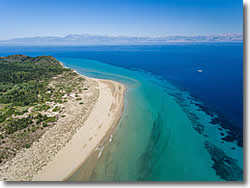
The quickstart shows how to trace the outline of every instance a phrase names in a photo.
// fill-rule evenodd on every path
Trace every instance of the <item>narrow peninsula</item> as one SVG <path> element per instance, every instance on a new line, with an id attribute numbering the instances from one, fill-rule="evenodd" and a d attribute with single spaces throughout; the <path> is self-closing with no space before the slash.
<path id="1" fill-rule="evenodd" d="M 6 57 L 0 57 L 0 168 L 0 180 L 9 181 L 56 181 L 65 180 L 93 153 L 97 153 L 98 158 L 102 155 L 103 146 L 109 139 L 121 116 L 124 104 L 124 94 L 126 89 L 124 85 L 115 81 L 90 78 L 82 75 L 71 69 L 64 67 L 64 65 L 51 56 L 44 56 L 32 57 L 21 55 L 13 55 Z"/>

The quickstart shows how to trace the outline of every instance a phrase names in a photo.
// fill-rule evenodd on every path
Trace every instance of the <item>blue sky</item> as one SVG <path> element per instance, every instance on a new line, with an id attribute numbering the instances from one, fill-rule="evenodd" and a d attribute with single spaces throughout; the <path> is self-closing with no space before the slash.
<path id="1" fill-rule="evenodd" d="M 199 35 L 229 33 L 241 33 L 243 30 L 243 2 L 240 0 L 121 0 L 123 1 L 115 0 L 0 0 L 0 22 L 1 26 L 0 33 L 0 39 L 7 39 L 19 37 L 46 36 L 63 36 L 69 34 L 82 34 L 86 33 L 90 34 L 109 35 L 147 36 L 185 35 Z"/>

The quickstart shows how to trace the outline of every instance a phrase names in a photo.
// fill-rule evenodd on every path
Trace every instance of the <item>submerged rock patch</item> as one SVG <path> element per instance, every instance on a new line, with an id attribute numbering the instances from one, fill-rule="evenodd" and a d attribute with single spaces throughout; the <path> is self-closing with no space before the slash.
<path id="1" fill-rule="evenodd" d="M 207 141 L 205 143 L 205 147 L 209 153 L 214 163 L 212 167 L 216 172 L 217 175 L 221 178 L 227 181 L 242 181 L 243 179 L 243 171 L 237 164 L 237 160 L 234 159 L 226 155 L 222 150 L 218 148 L 214 145 Z"/>

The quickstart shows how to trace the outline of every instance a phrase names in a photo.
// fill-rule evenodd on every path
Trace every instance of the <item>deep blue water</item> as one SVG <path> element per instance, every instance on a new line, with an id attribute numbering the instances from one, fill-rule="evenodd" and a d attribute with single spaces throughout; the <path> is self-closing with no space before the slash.
<path id="1" fill-rule="evenodd" d="M 207 44 L 182 44 L 158 46 L 102 46 L 80 47 L 0 47 L 0 55 L 4 56 L 12 54 L 21 53 L 27 55 L 51 55 L 57 58 L 81 58 L 97 60 L 105 63 L 132 69 L 137 69 L 152 73 L 170 81 L 180 88 L 186 90 L 192 95 L 198 98 L 209 106 L 214 111 L 216 111 L 223 115 L 235 125 L 239 127 L 243 127 L 243 43 L 212 43 Z M 204 72 L 197 72 L 200 68 Z"/>

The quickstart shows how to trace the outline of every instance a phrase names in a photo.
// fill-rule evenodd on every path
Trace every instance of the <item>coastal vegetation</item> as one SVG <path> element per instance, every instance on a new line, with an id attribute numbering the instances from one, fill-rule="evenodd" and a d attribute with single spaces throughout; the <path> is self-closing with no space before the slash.
<path id="1" fill-rule="evenodd" d="M 0 57 L 0 164 L 4 163 L 9 159 L 15 156 L 18 151 L 23 148 L 29 148 L 34 141 L 38 140 L 49 127 L 54 125 L 60 116 L 65 117 L 63 113 L 63 109 L 60 105 L 67 102 L 72 92 L 77 93 L 81 93 L 82 91 L 78 83 L 84 81 L 84 79 L 70 69 L 65 68 L 55 58 L 48 56 L 31 57 L 22 55 L 13 55 L 6 57 Z M 79 100 L 78 95 L 74 100 Z"/>

